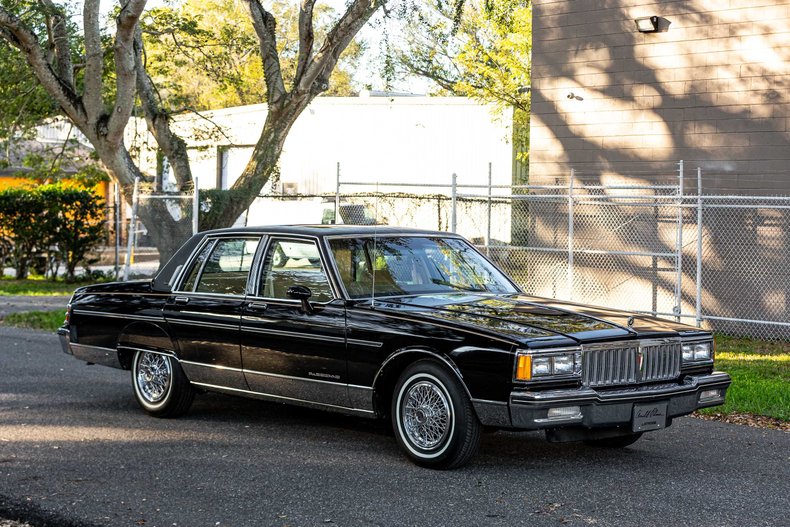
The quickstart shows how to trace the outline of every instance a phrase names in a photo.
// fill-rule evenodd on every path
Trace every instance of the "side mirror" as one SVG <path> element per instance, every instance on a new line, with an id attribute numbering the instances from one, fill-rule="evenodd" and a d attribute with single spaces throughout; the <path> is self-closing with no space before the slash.
<path id="1" fill-rule="evenodd" d="M 286 296 L 291 299 L 300 300 L 302 305 L 302 310 L 306 313 L 312 313 L 313 309 L 308 299 L 312 296 L 311 290 L 307 287 L 298 285 L 289 286 L 286 292 Z"/>

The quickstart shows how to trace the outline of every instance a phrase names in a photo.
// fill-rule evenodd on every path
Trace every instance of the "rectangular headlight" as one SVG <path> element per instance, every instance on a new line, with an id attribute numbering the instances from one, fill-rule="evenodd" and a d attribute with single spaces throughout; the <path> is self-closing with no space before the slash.
<path id="1" fill-rule="evenodd" d="M 548 357 L 533 357 L 532 366 L 532 376 L 544 376 L 552 374 L 552 358 Z"/>
<path id="2" fill-rule="evenodd" d="M 515 376 L 516 380 L 521 380 L 528 381 L 538 378 L 545 379 L 554 376 L 564 377 L 576 375 L 580 375 L 581 369 L 581 359 L 580 352 L 575 350 L 566 353 L 536 354 L 518 353 L 517 358 Z"/>
<path id="3" fill-rule="evenodd" d="M 554 366 L 553 373 L 556 374 L 572 374 L 574 371 L 575 358 L 574 355 L 561 355 L 553 358 L 553 362 Z"/>
<path id="4" fill-rule="evenodd" d="M 682 349 L 683 362 L 710 360 L 712 357 L 712 344 L 709 340 L 705 342 L 696 342 L 683 344 Z"/>

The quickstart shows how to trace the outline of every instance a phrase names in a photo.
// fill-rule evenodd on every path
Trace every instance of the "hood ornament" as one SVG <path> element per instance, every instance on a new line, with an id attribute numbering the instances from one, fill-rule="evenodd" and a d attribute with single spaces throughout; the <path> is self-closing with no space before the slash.
<path id="1" fill-rule="evenodd" d="M 629 328 L 634 326 L 633 325 L 635 320 L 635 318 L 634 316 L 630 316 L 627 320 L 627 324 Z"/>

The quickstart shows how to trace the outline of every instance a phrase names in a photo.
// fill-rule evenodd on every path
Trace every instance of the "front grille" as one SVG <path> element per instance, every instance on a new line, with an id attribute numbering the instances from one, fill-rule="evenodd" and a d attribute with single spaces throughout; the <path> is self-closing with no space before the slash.
<path id="1" fill-rule="evenodd" d="M 623 342 L 583 350 L 582 367 L 582 378 L 584 386 L 601 387 L 623 385 L 675 379 L 679 376 L 682 357 L 682 349 L 680 341 L 660 340 Z"/>

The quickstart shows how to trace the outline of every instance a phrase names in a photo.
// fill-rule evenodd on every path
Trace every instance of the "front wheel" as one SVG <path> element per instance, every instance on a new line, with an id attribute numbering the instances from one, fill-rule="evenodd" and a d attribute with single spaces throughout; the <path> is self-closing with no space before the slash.
<path id="1" fill-rule="evenodd" d="M 469 461 L 479 448 L 482 428 L 470 401 L 459 380 L 441 365 L 431 360 L 421 360 L 409 366 L 401 375 L 394 389 L 391 412 L 396 439 L 408 457 L 418 465 L 439 469 L 449 469 L 461 467 Z"/>
<path id="2" fill-rule="evenodd" d="M 135 354 L 132 367 L 132 382 L 136 400 L 145 411 L 154 417 L 177 417 L 187 412 L 194 398 L 194 391 L 178 363 L 172 356 L 160 353 L 139 350 Z"/>

